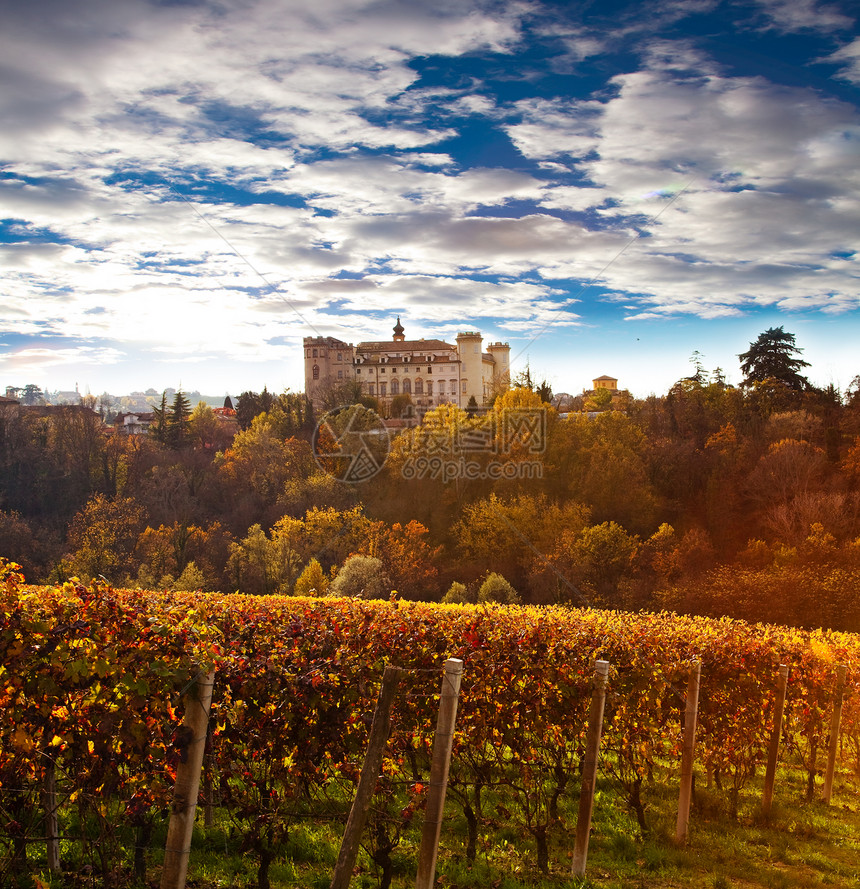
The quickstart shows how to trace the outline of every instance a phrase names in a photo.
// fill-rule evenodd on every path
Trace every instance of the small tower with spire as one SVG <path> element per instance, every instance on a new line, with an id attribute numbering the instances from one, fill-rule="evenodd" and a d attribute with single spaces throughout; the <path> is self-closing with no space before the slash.
<path id="1" fill-rule="evenodd" d="M 394 332 L 393 341 L 398 342 L 405 342 L 404 329 L 400 322 L 400 316 L 398 315 L 396 324 L 393 329 Z"/>

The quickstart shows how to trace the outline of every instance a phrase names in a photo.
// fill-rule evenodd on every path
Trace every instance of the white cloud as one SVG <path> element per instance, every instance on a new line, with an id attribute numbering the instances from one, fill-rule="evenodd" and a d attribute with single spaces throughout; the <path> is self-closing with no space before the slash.
<path id="1" fill-rule="evenodd" d="M 860 84 L 860 37 L 853 40 L 825 58 L 822 61 L 839 64 L 843 69 L 839 75 L 840 78 L 851 82 Z"/>
<path id="2" fill-rule="evenodd" d="M 784 32 L 813 31 L 828 32 L 852 28 L 854 20 L 840 11 L 838 7 L 832 4 L 818 2 L 818 0 L 756 0 L 771 27 Z"/>
<path id="3" fill-rule="evenodd" d="M 538 98 L 553 91 L 527 87 L 549 71 L 529 57 L 518 89 L 532 97 L 507 105 L 473 74 L 420 81 L 415 59 L 490 52 L 499 77 L 519 78 L 519 67 L 506 72 L 498 57 L 515 53 L 526 23 L 553 41 L 555 73 L 568 76 L 599 54 L 629 47 L 657 25 L 715 8 L 712 0 L 664 2 L 654 20 L 637 11 L 603 32 L 546 20 L 552 10 L 538 4 L 443 0 L 436 4 L 378 0 L 252 0 L 242 6 L 98 0 L 81 5 L 45 0 L 38 13 L 21 3 L 8 8 L 2 67 L 0 161 L 10 177 L 0 180 L 0 198 L 18 244 L 0 246 L 3 286 L 0 331 L 114 342 L 193 362 L 214 354 L 235 362 L 283 361 L 307 328 L 374 339 L 378 316 L 400 309 L 425 333 L 484 317 L 531 334 L 549 324 L 573 327 L 583 322 L 556 280 L 593 281 L 631 306 L 630 317 L 726 316 L 753 304 L 844 313 L 858 307 L 856 262 L 845 260 L 860 231 L 857 109 L 809 90 L 777 86 L 761 78 L 730 78 L 689 40 L 650 39 L 635 46 L 643 62 L 580 99 Z M 460 166 L 451 140 L 466 121 L 504 129 L 531 167 Z M 786 31 L 808 28 L 815 12 L 820 31 L 843 26 L 828 6 L 766 2 L 768 21 Z M 856 81 L 860 55 L 856 41 L 828 57 Z"/>
<path id="4" fill-rule="evenodd" d="M 567 186 L 546 189 L 544 206 L 585 211 L 589 197 L 603 219 L 637 223 L 648 236 L 637 239 L 600 278 L 608 287 L 642 294 L 642 300 L 672 312 L 696 312 L 706 317 L 757 301 L 789 309 L 816 307 L 830 312 L 858 307 L 857 281 L 849 265 L 829 262 L 833 252 L 849 250 L 860 232 L 860 174 L 856 162 L 860 136 L 860 116 L 855 108 L 804 89 L 781 87 L 758 78 L 677 77 L 662 66 L 615 77 L 616 94 L 604 103 L 523 102 L 523 123 L 509 128 L 520 150 L 542 161 L 566 162 L 596 187 L 588 191 Z"/>

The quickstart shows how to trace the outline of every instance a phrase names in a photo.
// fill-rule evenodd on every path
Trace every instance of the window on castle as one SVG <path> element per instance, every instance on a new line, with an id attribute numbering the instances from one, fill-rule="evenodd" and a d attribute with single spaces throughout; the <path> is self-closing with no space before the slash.
<path id="1" fill-rule="evenodd" d="M 419 378 L 415 382 L 415 395 L 423 395 L 424 390 L 423 387 L 423 380 Z"/>
<path id="2" fill-rule="evenodd" d="M 385 374 L 386 372 L 386 367 L 385 369 L 384 367 L 380 369 L 380 373 Z"/>
<path id="3" fill-rule="evenodd" d="M 433 392 L 433 381 L 428 381 L 427 384 L 427 394 L 428 396 L 432 396 Z"/>
<path id="4" fill-rule="evenodd" d="M 374 384 L 370 383 L 369 385 L 368 383 L 368 389 L 369 395 L 374 396 L 375 394 L 375 388 Z"/>
<path id="5" fill-rule="evenodd" d="M 431 374 L 432 372 L 432 368 L 428 366 L 427 371 L 428 374 Z"/>
<path id="6" fill-rule="evenodd" d="M 399 395 L 399 384 L 397 380 L 393 380 L 391 384 L 391 392 L 392 396 Z"/>
<path id="7" fill-rule="evenodd" d="M 456 379 L 450 379 L 450 394 L 455 395 L 457 394 L 457 383 Z"/>
<path id="8" fill-rule="evenodd" d="M 462 394 L 466 394 L 467 392 L 467 382 L 463 380 L 462 385 Z"/>
<path id="9" fill-rule="evenodd" d="M 314 358 L 318 357 L 318 351 L 317 349 L 313 349 L 313 356 Z"/>
<path id="10" fill-rule="evenodd" d="M 343 379 L 343 372 L 342 370 L 338 370 L 338 379 Z"/>
<path id="11" fill-rule="evenodd" d="M 387 394 L 387 384 L 385 383 L 380 383 L 379 386 L 379 392 L 380 396 L 386 396 Z"/>
<path id="12" fill-rule="evenodd" d="M 403 390 L 404 394 L 411 394 L 411 379 L 405 379 L 403 385 Z"/>
<path id="13" fill-rule="evenodd" d="M 342 360 L 342 353 L 338 352 L 337 355 L 337 360 L 340 361 Z"/>
<path id="14" fill-rule="evenodd" d="M 312 375 L 314 380 L 318 380 L 320 376 L 320 370 L 319 366 L 315 364 L 313 367 L 313 370 Z"/>

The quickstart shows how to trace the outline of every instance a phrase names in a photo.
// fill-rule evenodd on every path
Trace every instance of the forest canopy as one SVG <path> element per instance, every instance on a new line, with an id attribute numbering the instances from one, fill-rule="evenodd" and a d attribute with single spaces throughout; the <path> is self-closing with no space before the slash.
<path id="1" fill-rule="evenodd" d="M 302 395 L 246 392 L 237 399 L 237 418 L 228 423 L 203 403 L 193 406 L 181 392 L 157 405 L 151 431 L 134 435 L 109 427 L 87 406 L 49 407 L 7 403 L 0 407 L 0 553 L 22 564 L 30 581 L 104 577 L 115 585 L 157 589 L 329 594 L 477 602 L 482 594 L 537 604 L 562 603 L 629 609 L 663 609 L 860 631 L 860 387 L 860 376 L 843 392 L 811 386 L 794 336 L 780 327 L 767 330 L 739 356 L 745 381 L 732 387 L 719 369 L 709 373 L 694 352 L 695 374 L 681 378 L 667 393 L 636 400 L 623 393 L 597 399 L 587 392 L 561 413 L 548 386 L 524 378 L 482 410 L 441 405 L 415 423 L 388 424 L 386 447 L 368 450 L 379 460 L 367 482 L 348 482 L 326 469 L 343 445 L 337 430 L 321 438 L 315 413 Z M 366 422 L 349 440 L 359 443 L 380 432 Z"/>

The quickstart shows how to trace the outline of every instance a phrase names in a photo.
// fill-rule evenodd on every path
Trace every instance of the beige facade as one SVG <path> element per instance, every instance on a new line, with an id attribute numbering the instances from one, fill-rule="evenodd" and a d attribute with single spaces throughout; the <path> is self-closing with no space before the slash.
<path id="1" fill-rule="evenodd" d="M 407 340 L 398 316 L 392 340 L 362 342 L 354 346 L 332 338 L 305 338 L 305 392 L 318 409 L 326 388 L 352 378 L 361 385 L 362 392 L 377 399 L 383 407 L 388 407 L 396 396 L 407 396 L 419 414 L 448 402 L 466 408 L 473 396 L 478 406 L 486 404 L 496 390 L 507 387 L 509 379 L 510 346 L 506 343 L 491 343 L 484 352 L 482 335 L 475 331 L 459 333 L 454 345 L 438 339 Z"/>
<path id="2" fill-rule="evenodd" d="M 305 337 L 303 343 L 304 349 L 305 393 L 315 408 L 319 408 L 326 390 L 350 380 L 354 378 L 353 361 L 354 345 L 329 337 Z"/>
<path id="3" fill-rule="evenodd" d="M 593 390 L 604 389 L 609 389 L 614 391 L 618 389 L 618 379 L 607 375 L 603 375 L 594 379 L 593 380 Z"/>

